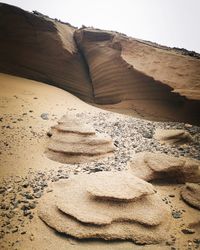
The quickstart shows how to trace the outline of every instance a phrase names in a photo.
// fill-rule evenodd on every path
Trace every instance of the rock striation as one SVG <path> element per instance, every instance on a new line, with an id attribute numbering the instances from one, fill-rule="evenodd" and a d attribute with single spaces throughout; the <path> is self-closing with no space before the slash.
<path id="1" fill-rule="evenodd" d="M 155 193 L 152 185 L 132 175 L 128 171 L 122 172 L 104 172 L 87 175 L 83 174 L 66 181 L 61 181 L 54 185 L 54 191 L 45 195 L 42 199 L 39 205 L 38 213 L 41 219 L 48 225 L 58 231 L 81 239 L 88 238 L 98 238 L 108 240 L 116 239 L 131 240 L 137 243 L 144 244 L 151 244 L 160 242 L 168 237 L 168 231 L 170 224 L 170 212 L 157 193 Z M 129 186 L 124 190 L 124 186 Z M 118 189 L 115 189 L 118 183 Z M 119 191 L 121 186 L 121 193 Z"/>
<path id="2" fill-rule="evenodd" d="M 195 183 L 186 183 L 186 185 L 182 188 L 181 192 L 181 196 L 184 201 L 193 207 L 194 207 L 200 210 L 200 182 L 199 184 Z"/>
<path id="3" fill-rule="evenodd" d="M 5 4 L 0 3 L 0 72 L 12 74 L 47 83 L 59 87 L 68 91 L 87 101 L 92 101 L 93 95 L 87 68 L 83 59 L 77 48 L 73 35 L 76 28 L 70 25 L 59 22 L 42 15 L 30 13 L 19 8 Z"/>
<path id="4" fill-rule="evenodd" d="M 186 130 L 176 129 L 156 129 L 155 131 L 154 138 L 162 142 L 163 143 L 176 144 L 174 145 L 189 143 L 193 141 L 192 137 L 189 132 L 185 131 Z"/>
<path id="5" fill-rule="evenodd" d="M 114 151 L 114 146 L 110 137 L 106 135 L 96 133 L 94 129 L 89 126 L 84 124 L 81 120 L 71 114 L 67 114 L 59 120 L 57 125 L 53 126 L 50 133 L 52 135 L 48 144 L 46 152 L 47 157 L 55 161 L 63 163 L 82 163 L 90 161 L 99 159 L 99 158 L 111 156 Z"/>
<path id="6" fill-rule="evenodd" d="M 128 163 L 128 167 L 132 174 L 138 177 L 147 181 L 158 180 L 163 180 L 167 182 L 176 182 L 180 183 L 191 182 L 200 182 L 200 161 L 184 157 L 175 157 L 162 153 L 141 152 L 134 155 L 130 162 Z"/>
<path id="7" fill-rule="evenodd" d="M 5 73 L 12 74 L 47 83 L 64 89 L 88 102 L 104 105 L 115 105 L 114 108 L 118 109 L 133 110 L 137 113 L 148 117 L 152 117 L 156 120 L 165 120 L 182 121 L 192 123 L 199 124 L 200 102 L 200 63 L 199 56 L 194 53 L 188 53 L 192 56 L 185 55 L 180 51 L 161 46 L 148 42 L 137 39 L 131 38 L 119 33 L 111 31 L 107 31 L 86 27 L 78 29 L 66 23 L 47 17 L 36 11 L 32 13 L 23 10 L 13 6 L 1 3 L 0 8 L 0 72 Z"/>
<path id="8" fill-rule="evenodd" d="M 191 98 L 191 94 L 181 96 L 182 92 L 176 91 L 176 93 L 172 90 L 176 87 L 174 81 L 178 86 L 182 83 L 183 77 L 179 76 L 181 72 L 176 62 L 178 61 L 182 69 L 182 62 L 185 62 L 186 58 L 179 54 L 171 54 L 167 51 L 160 48 L 156 48 L 149 44 L 143 42 L 118 33 L 89 28 L 84 28 L 75 31 L 74 36 L 80 50 L 84 56 L 89 68 L 90 75 L 93 86 L 95 102 L 99 104 L 112 104 L 121 103 L 121 107 L 126 102 L 126 108 L 132 108 L 143 114 L 150 114 L 155 117 L 162 117 L 164 112 L 167 119 L 175 120 L 196 119 L 189 111 L 197 112 L 200 108 L 199 104 L 184 97 Z M 200 100 L 200 73 L 199 69 L 200 65 L 200 61 L 196 59 L 186 63 L 190 65 L 188 70 L 193 70 L 195 77 L 194 81 L 198 83 L 199 89 L 193 90 L 195 94 L 194 99 Z M 170 66 L 172 70 L 166 67 L 166 57 Z M 184 89 L 192 89 L 188 85 Z M 143 56 L 147 59 L 144 63 Z M 158 65 L 159 71 L 155 66 Z M 156 65 L 153 60 L 157 61 Z M 193 82 L 190 78 L 190 83 Z M 185 69 L 184 75 L 187 70 Z"/>

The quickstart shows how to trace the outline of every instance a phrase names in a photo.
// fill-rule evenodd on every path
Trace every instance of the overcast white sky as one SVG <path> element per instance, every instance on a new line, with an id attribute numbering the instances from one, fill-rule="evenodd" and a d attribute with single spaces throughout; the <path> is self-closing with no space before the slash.
<path id="1" fill-rule="evenodd" d="M 36 10 L 51 17 L 60 19 L 60 20 L 68 22 L 75 26 L 79 27 L 83 24 L 87 26 L 92 26 L 98 28 L 110 30 L 115 30 L 136 38 L 139 38 L 150 41 L 173 47 L 173 46 L 182 48 L 183 47 L 189 50 L 194 50 L 200 53 L 200 0 L 54 0 L 8 0 L 3 2 L 17 6 L 29 11 Z"/>

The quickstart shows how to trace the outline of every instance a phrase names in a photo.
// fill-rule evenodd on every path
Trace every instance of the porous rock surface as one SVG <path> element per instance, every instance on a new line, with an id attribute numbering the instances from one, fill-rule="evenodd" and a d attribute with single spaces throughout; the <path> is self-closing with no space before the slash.
<path id="1" fill-rule="evenodd" d="M 162 143 L 177 144 L 182 144 L 189 143 L 193 141 L 192 136 L 187 131 L 179 129 L 156 129 L 155 131 L 154 138 L 162 142 Z"/>
<path id="2" fill-rule="evenodd" d="M 54 185 L 54 191 L 45 195 L 40 202 L 38 212 L 40 217 L 44 222 L 57 231 L 82 239 L 85 238 L 101 238 L 106 240 L 117 239 L 128 239 L 141 244 L 147 244 L 158 243 L 167 238 L 170 224 L 170 212 L 157 193 L 155 193 L 152 185 L 143 181 L 134 176 L 130 177 L 130 172 L 104 172 L 87 175 L 83 174 L 66 181 L 60 181 Z M 140 190 L 140 196 L 135 200 L 127 196 L 127 190 L 123 190 L 124 185 L 128 185 L 129 180 L 130 190 L 135 197 L 135 192 L 133 188 L 133 183 L 135 184 L 135 188 Z M 105 177 L 105 184 L 111 176 L 110 182 L 113 183 L 113 191 L 111 191 L 111 187 L 106 184 L 104 189 L 108 189 L 109 197 L 102 199 L 106 192 L 102 187 L 103 181 L 103 177 Z M 103 195 L 94 195 L 89 192 L 93 183 L 96 188 L 103 191 Z M 121 196 L 118 200 L 115 191 L 116 183 L 113 182 L 118 182 L 119 187 L 121 186 Z M 144 188 L 143 195 L 141 186 Z M 125 201 L 120 198 L 126 197 Z M 114 200 L 111 196 L 113 192 Z"/>
<path id="3" fill-rule="evenodd" d="M 90 183 L 88 183 L 87 191 L 92 195 L 103 199 L 118 200 L 126 201 L 135 200 L 147 195 L 149 195 L 154 193 L 153 186 L 142 180 L 132 175 L 125 173 L 127 172 L 122 172 L 116 173 L 113 175 L 112 171 L 111 173 L 103 174 L 99 173 L 98 178 Z"/>
<path id="4" fill-rule="evenodd" d="M 196 184 L 198 183 L 186 183 L 186 185 L 182 188 L 181 192 L 181 196 L 184 201 L 193 207 L 194 207 L 200 210 L 200 183 Z"/>
<path id="5" fill-rule="evenodd" d="M 106 135 L 101 134 L 97 134 L 93 128 L 87 125 L 84 125 L 84 122 L 79 119 L 75 116 L 69 114 L 62 117 L 58 122 L 58 124 L 52 127 L 51 130 L 52 135 L 48 144 L 46 152 L 47 157 L 55 161 L 66 163 L 81 163 L 89 161 L 98 159 L 104 157 L 111 156 L 114 150 L 114 146 L 110 137 Z"/>
<path id="6" fill-rule="evenodd" d="M 177 157 L 171 156 L 163 153 L 155 152 L 157 153 L 145 152 L 139 152 L 141 153 L 134 154 L 132 158 L 128 163 L 128 167 L 132 174 L 138 177 L 147 181 L 156 180 L 164 180 L 167 182 L 176 182 L 180 183 L 191 182 L 200 182 L 200 163 L 198 160 L 192 159 L 185 157 Z"/>

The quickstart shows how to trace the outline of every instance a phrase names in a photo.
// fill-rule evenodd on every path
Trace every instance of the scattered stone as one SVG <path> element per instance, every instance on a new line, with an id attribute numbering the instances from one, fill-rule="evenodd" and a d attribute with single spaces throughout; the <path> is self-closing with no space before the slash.
<path id="1" fill-rule="evenodd" d="M 35 199 L 36 198 L 40 198 L 42 196 L 42 192 L 38 192 L 34 194 Z"/>
<path id="2" fill-rule="evenodd" d="M 52 132 L 48 131 L 47 134 L 48 137 L 51 137 L 52 136 Z"/>
<path id="3" fill-rule="evenodd" d="M 48 114 L 49 115 L 48 113 L 42 113 L 41 116 L 42 119 L 45 120 L 49 120 Z"/>
<path id="4" fill-rule="evenodd" d="M 34 235 L 31 235 L 30 238 L 31 241 L 34 241 L 35 238 Z"/>
<path id="5" fill-rule="evenodd" d="M 180 211 L 174 211 L 173 209 L 172 214 L 173 218 L 177 219 L 182 218 L 182 212 Z"/>
<path id="6" fill-rule="evenodd" d="M 194 234 L 195 232 L 195 230 L 194 229 L 186 228 L 181 230 L 184 234 Z"/>

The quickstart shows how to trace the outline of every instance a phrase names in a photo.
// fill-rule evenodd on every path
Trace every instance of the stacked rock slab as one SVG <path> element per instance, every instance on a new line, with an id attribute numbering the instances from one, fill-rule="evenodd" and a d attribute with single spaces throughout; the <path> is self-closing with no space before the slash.
<path id="1" fill-rule="evenodd" d="M 176 182 L 180 183 L 191 182 L 200 182 L 200 161 L 184 157 L 174 157 L 166 154 L 155 152 L 157 153 L 146 152 L 142 152 L 134 155 L 130 162 L 128 163 L 128 167 L 132 174 L 142 179 L 147 181 L 156 180 L 164 180 L 168 182 Z"/>
<path id="2" fill-rule="evenodd" d="M 156 129 L 154 136 L 154 138 L 162 142 L 162 143 L 177 144 L 183 144 L 188 143 L 193 141 L 192 137 L 187 131 L 179 129 Z"/>
<path id="3" fill-rule="evenodd" d="M 199 184 L 193 183 L 186 183 L 186 184 L 181 191 L 181 196 L 184 201 L 193 207 L 194 207 L 200 210 L 200 182 Z"/>
<path id="4" fill-rule="evenodd" d="M 83 174 L 75 177 L 70 180 L 60 181 L 54 185 L 52 193 L 48 193 L 41 199 L 38 212 L 40 217 L 45 223 L 59 232 L 82 239 L 87 238 L 99 238 L 107 240 L 117 239 L 130 240 L 142 244 L 148 244 L 159 243 L 167 238 L 170 224 L 170 212 L 159 196 L 154 190 L 152 185 L 132 175 L 127 171 L 121 172 L 104 172 L 87 175 Z"/>
<path id="5" fill-rule="evenodd" d="M 52 135 L 46 151 L 47 157 L 55 161 L 63 163 L 82 163 L 93 160 L 112 155 L 114 148 L 111 138 L 109 136 L 101 134 L 97 134 L 94 129 L 89 126 L 85 125 L 83 121 L 74 116 L 68 114 L 62 117 L 58 122 L 58 124 L 52 127 L 51 130 Z"/>

